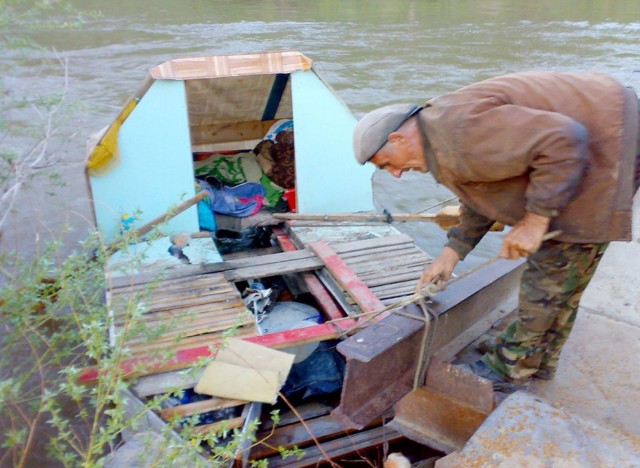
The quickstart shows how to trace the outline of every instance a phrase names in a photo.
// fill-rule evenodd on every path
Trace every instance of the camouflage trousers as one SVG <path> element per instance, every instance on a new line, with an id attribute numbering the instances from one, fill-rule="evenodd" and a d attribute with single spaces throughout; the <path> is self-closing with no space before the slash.
<path id="1" fill-rule="evenodd" d="M 517 381 L 528 379 L 533 376 L 548 380 L 554 377 L 561 351 L 568 338 L 576 317 L 580 298 L 592 277 L 608 243 L 575 244 L 550 240 L 543 243 L 540 249 L 529 258 L 521 281 L 517 317 L 497 339 L 494 351 L 484 355 L 482 361 L 494 371 Z"/>

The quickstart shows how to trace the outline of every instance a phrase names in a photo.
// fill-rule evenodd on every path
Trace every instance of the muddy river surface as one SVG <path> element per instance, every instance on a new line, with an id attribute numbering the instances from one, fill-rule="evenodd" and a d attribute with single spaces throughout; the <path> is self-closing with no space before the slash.
<path id="1" fill-rule="evenodd" d="M 5 226 L 2 249 L 16 248 L 29 255 L 37 252 L 38 244 L 61 235 L 64 224 L 74 229 L 65 235 L 65 251 L 74 247 L 90 226 L 90 212 L 83 170 L 86 136 L 110 123 L 131 93 L 141 84 L 150 67 L 177 56 L 297 49 L 312 58 L 320 72 L 358 116 L 380 105 L 406 101 L 421 102 L 425 99 L 495 75 L 535 69 L 578 71 L 595 70 L 610 73 L 627 85 L 640 88 L 640 3 L 636 0 L 543 0 L 535 2 L 477 0 L 371 1 L 203 0 L 138 2 L 73 1 L 79 11 L 99 13 L 73 29 L 35 33 L 32 38 L 68 61 L 68 112 L 58 116 L 58 132 L 50 147 L 62 160 L 35 179 L 22 192 L 9 223 Z M 448 190 L 434 184 L 429 175 L 407 174 L 399 181 L 382 172 L 374 177 L 378 205 L 396 213 L 420 210 L 448 197 Z M 5 54 L 5 85 L 16 93 L 45 96 L 64 89 L 64 71 L 58 62 L 41 63 L 40 52 Z M 437 227 L 415 224 L 402 226 L 433 256 L 438 253 L 446 236 Z M 466 267 L 494 254 L 501 234 L 488 235 Z M 65 185 L 55 188 L 45 175 L 55 170 Z M 31 143 L 24 138 L 11 143 L 27 147 Z M 38 117 L 24 112 L 17 117 L 32 120 Z"/>
<path id="2" fill-rule="evenodd" d="M 545 0 L 531 1 L 501 0 L 398 0 L 392 1 L 336 0 L 297 1 L 287 0 L 232 0 L 71 1 L 81 11 L 98 12 L 73 29 L 33 33 L 32 38 L 45 47 L 45 52 L 4 51 L 0 55 L 5 89 L 17 96 L 45 97 L 64 89 L 64 71 L 60 62 L 43 62 L 41 57 L 57 55 L 68 63 L 67 110 L 56 117 L 57 132 L 48 146 L 61 160 L 25 186 L 3 231 L 1 249 L 17 249 L 28 256 L 36 254 L 43 242 L 62 237 L 66 240 L 61 255 L 76 247 L 89 228 L 91 218 L 84 174 L 85 142 L 88 135 L 112 122 L 126 100 L 145 79 L 148 69 L 173 57 L 207 54 L 222 54 L 297 49 L 313 59 L 317 68 L 358 117 L 375 107 L 398 102 L 417 102 L 491 76 L 527 70 L 598 71 L 610 73 L 626 85 L 640 90 L 640 0 Z M 377 205 L 396 213 L 418 211 L 449 197 L 448 191 L 434 183 L 429 175 L 407 174 L 399 181 L 382 172 L 374 177 Z M 432 255 L 437 255 L 446 236 L 438 227 L 414 224 L 402 226 Z M 489 234 L 471 258 L 464 262 L 467 268 L 496 254 L 501 234 Z M 24 152 L 35 142 L 27 135 L 6 139 L 2 144 Z M 38 120 L 38 115 L 28 107 L 9 115 L 15 125 Z M 63 186 L 53 185 L 48 175 L 58 173 Z M 63 233 L 63 226 L 70 226 L 72 231 Z"/>

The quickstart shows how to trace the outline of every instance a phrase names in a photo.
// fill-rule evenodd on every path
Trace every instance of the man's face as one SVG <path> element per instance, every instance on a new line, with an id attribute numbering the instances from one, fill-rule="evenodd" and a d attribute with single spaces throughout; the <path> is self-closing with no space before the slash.
<path id="1" fill-rule="evenodd" d="M 403 173 L 410 170 L 416 170 L 420 172 L 427 172 L 427 167 L 422 146 L 414 140 L 393 132 L 389 137 L 388 141 L 369 161 L 376 165 L 378 168 L 386 170 L 395 177 L 400 178 Z"/>

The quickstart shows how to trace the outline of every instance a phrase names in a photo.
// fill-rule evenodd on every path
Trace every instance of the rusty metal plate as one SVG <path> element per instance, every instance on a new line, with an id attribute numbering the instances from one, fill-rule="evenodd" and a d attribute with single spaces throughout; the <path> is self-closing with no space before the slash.
<path id="1" fill-rule="evenodd" d="M 395 402 L 412 389 L 423 335 L 424 325 L 422 313 L 415 304 L 405 308 L 405 312 L 415 314 L 417 319 L 393 314 L 374 324 L 340 343 L 336 349 L 347 358 L 347 366 L 343 385 L 340 405 L 332 412 L 354 428 L 360 429 L 373 419 L 392 406 Z"/>
<path id="2" fill-rule="evenodd" d="M 483 411 L 438 392 L 422 387 L 412 391 L 399 401 L 395 406 L 395 417 L 388 425 L 396 431 L 417 442 L 449 453 L 462 448 L 488 416 L 489 412 Z"/>
<path id="3" fill-rule="evenodd" d="M 347 368 L 343 386 L 341 403 L 334 413 L 343 417 L 356 427 L 361 427 L 391 406 L 413 388 L 413 380 L 419 360 L 420 345 L 423 338 L 423 313 L 416 304 L 405 307 L 403 311 L 418 316 L 419 320 L 393 314 L 342 342 L 337 349 L 347 358 Z M 489 314 L 516 296 L 523 262 L 497 260 L 451 283 L 446 290 L 436 296 L 437 301 L 430 307 L 436 318 L 431 324 L 433 336 L 429 344 L 435 356 L 440 349 L 450 348 L 448 354 L 461 349 L 480 335 L 483 330 L 469 334 L 469 330 Z M 486 407 L 486 402 L 479 407 Z"/>

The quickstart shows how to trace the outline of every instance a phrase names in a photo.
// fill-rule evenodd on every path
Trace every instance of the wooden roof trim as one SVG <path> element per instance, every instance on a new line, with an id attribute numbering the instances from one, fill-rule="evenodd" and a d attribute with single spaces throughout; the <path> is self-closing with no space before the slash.
<path id="1" fill-rule="evenodd" d="M 297 51 L 288 52 L 261 53 L 249 54 L 189 57 L 170 60 L 151 69 L 150 74 L 155 79 L 186 80 L 249 75 L 289 73 L 299 70 L 309 70 L 312 65 L 312 60 Z"/>

